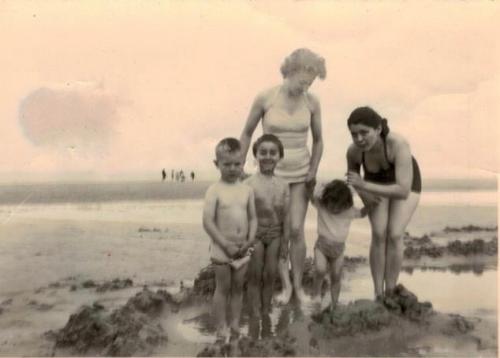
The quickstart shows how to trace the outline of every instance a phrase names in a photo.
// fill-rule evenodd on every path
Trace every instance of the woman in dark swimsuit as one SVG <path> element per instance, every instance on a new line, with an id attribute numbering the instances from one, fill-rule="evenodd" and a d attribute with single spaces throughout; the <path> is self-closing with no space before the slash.
<path id="1" fill-rule="evenodd" d="M 403 248 L 402 237 L 411 218 L 416 209 L 419 202 L 421 189 L 421 179 L 420 172 L 417 162 L 411 153 L 409 145 L 405 139 L 399 135 L 389 131 L 386 120 L 369 107 L 360 107 L 353 111 L 348 120 L 348 125 L 353 141 L 347 152 L 348 173 L 347 180 L 356 190 L 366 205 L 373 207 L 369 214 L 372 231 L 372 239 L 370 249 L 370 264 L 375 290 L 376 299 L 382 299 L 386 295 L 390 295 L 396 286 L 403 258 Z M 359 175 L 362 166 L 364 178 Z"/>

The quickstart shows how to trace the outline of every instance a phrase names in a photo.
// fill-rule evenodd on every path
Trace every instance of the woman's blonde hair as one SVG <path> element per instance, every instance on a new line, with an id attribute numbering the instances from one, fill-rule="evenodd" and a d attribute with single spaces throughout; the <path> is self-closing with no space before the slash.
<path id="1" fill-rule="evenodd" d="M 284 78 L 288 77 L 291 73 L 303 68 L 312 67 L 320 79 L 326 79 L 326 69 L 325 62 L 324 58 L 320 56 L 312 51 L 306 48 L 295 49 L 289 56 L 287 56 L 284 60 L 281 66 L 280 70 Z"/>

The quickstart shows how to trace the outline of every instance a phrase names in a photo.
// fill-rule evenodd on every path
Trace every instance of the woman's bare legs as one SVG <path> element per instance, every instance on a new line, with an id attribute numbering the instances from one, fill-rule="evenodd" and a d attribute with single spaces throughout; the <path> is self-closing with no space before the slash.
<path id="1" fill-rule="evenodd" d="M 281 279 L 282 287 L 282 292 L 276 298 L 277 302 L 283 304 L 288 303 L 291 297 L 293 289 L 295 289 L 296 295 L 300 300 L 305 298 L 301 283 L 306 254 L 306 250 L 304 232 L 304 221 L 307 210 L 308 200 L 306 193 L 305 183 L 290 183 L 290 246 L 289 255 L 294 279 L 293 288 L 290 281 L 290 277 L 288 261 L 280 259 L 278 265 L 279 274 Z"/>
<path id="2" fill-rule="evenodd" d="M 386 261 L 386 250 L 387 232 L 389 205 L 389 199 L 385 198 L 382 198 L 378 205 L 371 210 L 369 214 L 370 224 L 371 222 L 372 238 L 370 248 L 370 266 L 375 292 L 375 296 L 378 297 L 382 296 L 384 292 L 384 277 Z"/>
<path id="3" fill-rule="evenodd" d="M 394 289 L 397 283 L 402 263 L 403 255 L 403 245 L 402 238 L 405 232 L 406 228 L 418 205 L 420 198 L 420 194 L 418 193 L 411 192 L 407 199 L 403 200 L 391 200 L 389 210 L 389 219 L 387 233 L 387 247 L 385 269 L 384 277 L 386 293 L 391 293 Z"/>
<path id="4" fill-rule="evenodd" d="M 308 205 L 308 200 L 305 183 L 290 183 L 290 259 L 293 277 L 293 287 L 296 296 L 299 301 L 305 300 L 306 296 L 302 287 L 302 281 L 304 266 L 306 255 L 306 250 L 304 228 L 304 223 Z"/>
<path id="5" fill-rule="evenodd" d="M 276 296 L 276 301 L 280 304 L 284 304 L 288 303 L 291 297 L 292 291 L 292 286 L 290 278 L 289 266 L 289 262 L 288 258 L 286 259 L 279 258 L 278 267 L 279 274 L 282 286 L 282 290 L 280 294 Z"/>

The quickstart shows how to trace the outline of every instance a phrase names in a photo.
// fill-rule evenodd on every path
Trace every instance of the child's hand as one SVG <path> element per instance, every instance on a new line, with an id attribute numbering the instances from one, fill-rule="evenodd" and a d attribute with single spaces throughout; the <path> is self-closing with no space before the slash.
<path id="1" fill-rule="evenodd" d="M 244 256 L 247 252 L 253 245 L 250 243 L 244 243 L 240 248 L 238 254 L 238 256 Z"/>

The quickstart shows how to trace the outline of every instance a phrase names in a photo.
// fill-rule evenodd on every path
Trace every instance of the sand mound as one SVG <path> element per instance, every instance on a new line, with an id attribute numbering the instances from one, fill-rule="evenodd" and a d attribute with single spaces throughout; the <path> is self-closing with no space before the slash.
<path id="1" fill-rule="evenodd" d="M 227 344 L 219 343 L 215 343 L 204 348 L 197 356 L 200 357 L 222 357 L 226 356 L 241 357 L 268 357 L 291 356 L 296 356 L 296 348 L 295 339 L 287 335 L 282 337 L 271 337 L 259 340 L 253 340 L 248 337 L 243 337 L 236 342 Z"/>
<path id="2" fill-rule="evenodd" d="M 95 303 L 91 306 L 84 306 L 76 313 L 70 316 L 69 320 L 65 327 L 56 333 L 56 340 L 55 349 L 62 348 L 68 348 L 78 354 L 114 356 L 148 355 L 152 353 L 153 349 L 161 343 L 167 340 L 167 336 L 161 325 L 155 322 L 155 317 L 164 310 L 165 305 L 172 302 L 170 295 L 165 291 L 160 290 L 155 293 L 145 288 L 133 297 L 123 306 L 115 310 L 108 315 L 102 305 Z"/>
<path id="3" fill-rule="evenodd" d="M 314 321 L 324 326 L 329 335 L 336 336 L 353 335 L 370 331 L 377 331 L 384 327 L 388 326 L 395 322 L 396 316 L 406 318 L 412 321 L 420 323 L 425 323 L 427 319 L 433 313 L 431 304 L 427 302 L 421 303 L 413 293 L 408 290 L 402 285 L 398 285 L 395 290 L 393 295 L 385 298 L 383 302 L 376 302 L 368 300 L 358 300 L 347 305 L 338 305 L 332 313 L 327 310 L 312 316 Z"/>
<path id="4" fill-rule="evenodd" d="M 206 299 L 211 299 L 215 290 L 215 273 L 213 265 L 209 265 L 202 269 L 194 281 L 192 293 L 193 295 L 198 297 L 202 297 Z"/>

